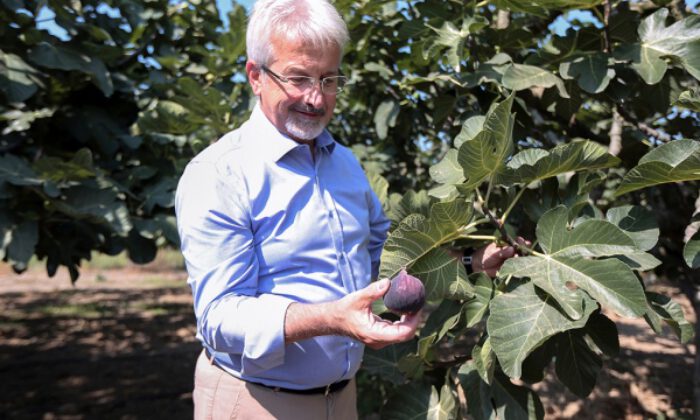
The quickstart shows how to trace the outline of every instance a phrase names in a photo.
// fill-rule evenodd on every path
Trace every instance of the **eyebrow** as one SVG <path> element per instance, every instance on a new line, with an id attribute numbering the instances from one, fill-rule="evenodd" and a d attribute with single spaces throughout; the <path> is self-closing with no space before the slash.
<path id="1" fill-rule="evenodd" d="M 284 73 L 290 74 L 301 75 L 305 76 L 310 77 L 309 73 L 304 69 L 299 67 L 293 66 L 292 66 L 285 69 Z M 320 77 L 331 76 L 336 76 L 340 74 L 340 70 L 334 70 L 334 71 L 327 73 L 324 74 Z"/>

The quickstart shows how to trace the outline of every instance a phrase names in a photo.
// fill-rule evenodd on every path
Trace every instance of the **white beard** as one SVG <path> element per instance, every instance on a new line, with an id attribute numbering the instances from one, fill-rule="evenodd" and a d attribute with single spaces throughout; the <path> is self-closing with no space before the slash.
<path id="1" fill-rule="evenodd" d="M 322 121 L 316 121 L 305 119 L 304 117 L 296 115 L 291 111 L 285 123 L 285 128 L 291 136 L 303 140 L 312 140 L 319 136 L 323 131 L 325 127 Z"/>

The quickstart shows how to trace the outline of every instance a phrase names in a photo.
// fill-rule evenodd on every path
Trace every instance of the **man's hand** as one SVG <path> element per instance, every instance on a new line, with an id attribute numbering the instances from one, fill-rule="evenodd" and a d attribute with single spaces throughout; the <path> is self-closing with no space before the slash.
<path id="1" fill-rule="evenodd" d="M 473 272 L 483 272 L 492 278 L 496 276 L 497 272 L 505 261 L 506 260 L 513 257 L 517 257 L 516 249 L 512 246 L 499 246 L 495 243 L 491 243 L 485 247 L 480 248 L 473 253 L 472 258 L 472 268 Z M 517 241 L 520 245 L 530 246 L 531 242 L 526 240 L 518 236 Z"/>
<path id="2" fill-rule="evenodd" d="M 371 284 L 365 288 L 350 294 L 338 301 L 333 310 L 334 318 L 332 322 L 336 324 L 341 334 L 357 339 L 373 349 L 379 349 L 388 345 L 413 339 L 421 317 L 419 312 L 412 315 L 403 315 L 399 321 L 392 322 L 383 319 L 373 313 L 371 307 L 372 303 L 381 298 L 389 288 L 390 282 L 387 278 Z"/>

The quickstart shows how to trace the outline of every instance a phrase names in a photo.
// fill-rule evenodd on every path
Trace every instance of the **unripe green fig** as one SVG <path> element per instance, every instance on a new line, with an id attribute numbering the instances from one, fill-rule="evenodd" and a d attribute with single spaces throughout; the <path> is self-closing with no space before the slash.
<path id="1" fill-rule="evenodd" d="M 423 284 L 419 279 L 408 274 L 404 268 L 391 282 L 390 287 L 384 296 L 384 302 L 386 307 L 393 312 L 399 315 L 408 314 L 413 314 L 419 311 L 425 305 L 425 289 Z"/>

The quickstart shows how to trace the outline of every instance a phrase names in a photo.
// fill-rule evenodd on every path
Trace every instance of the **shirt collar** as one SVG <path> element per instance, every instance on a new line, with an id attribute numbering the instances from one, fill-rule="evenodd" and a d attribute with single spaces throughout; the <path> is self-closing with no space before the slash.
<path id="1" fill-rule="evenodd" d="M 265 115 L 258 102 L 255 107 L 249 120 L 250 126 L 255 132 L 255 137 L 259 138 L 260 147 L 258 149 L 260 153 L 272 161 L 276 162 L 292 150 L 299 146 L 298 143 L 286 135 L 281 133 L 269 120 Z M 324 129 L 322 133 L 316 138 L 315 145 L 317 150 L 325 149 L 330 153 L 335 149 L 335 141 L 328 131 Z"/>

